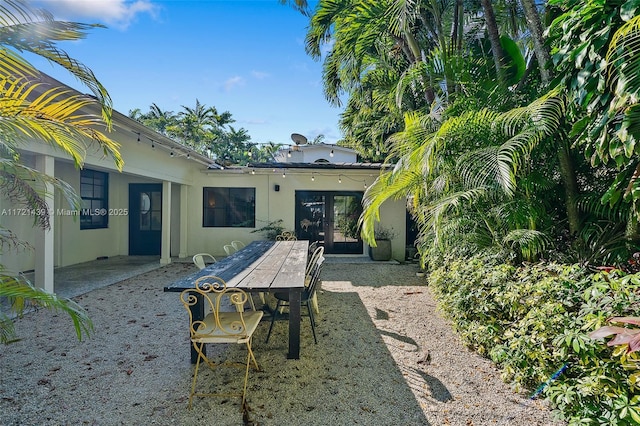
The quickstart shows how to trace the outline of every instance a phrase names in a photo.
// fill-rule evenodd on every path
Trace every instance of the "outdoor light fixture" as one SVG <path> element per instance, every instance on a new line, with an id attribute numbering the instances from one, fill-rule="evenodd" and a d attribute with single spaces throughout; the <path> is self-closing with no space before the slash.
<path id="1" fill-rule="evenodd" d="M 286 171 L 283 171 L 282 177 L 285 178 L 286 178 Z"/>
<path id="2" fill-rule="evenodd" d="M 140 133 L 137 133 L 138 137 L 137 135 L 137 142 L 139 143 L 141 141 L 140 137 Z"/>
<path id="3" fill-rule="evenodd" d="M 333 148 L 330 152 L 330 157 L 333 157 L 334 156 L 334 152 Z"/>
<path id="4" fill-rule="evenodd" d="M 313 173 L 312 174 L 311 181 L 315 181 L 315 177 Z"/>
<path id="5" fill-rule="evenodd" d="M 170 157 L 172 157 L 173 159 L 174 155 L 173 149 L 170 153 Z"/>
<path id="6" fill-rule="evenodd" d="M 254 175 L 255 175 L 255 169 L 252 169 L 251 174 Z"/>
<path id="7" fill-rule="evenodd" d="M 287 154 L 288 157 L 290 158 L 292 156 L 292 152 L 290 149 Z"/>
<path id="8" fill-rule="evenodd" d="M 341 176 L 339 176 L 338 183 L 341 184 L 342 182 Z"/>
<path id="9" fill-rule="evenodd" d="M 154 149 L 155 149 L 155 143 L 152 139 L 151 141 L 151 148 Z"/>

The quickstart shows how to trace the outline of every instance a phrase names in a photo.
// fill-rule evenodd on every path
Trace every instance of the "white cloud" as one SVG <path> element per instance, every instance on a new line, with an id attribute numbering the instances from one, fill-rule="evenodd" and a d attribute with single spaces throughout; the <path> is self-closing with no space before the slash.
<path id="1" fill-rule="evenodd" d="M 266 79 L 264 78 L 270 77 L 270 74 L 269 74 L 265 72 L 253 70 L 251 73 L 253 77 L 259 80 Z"/>
<path id="2" fill-rule="evenodd" d="M 108 25 L 124 29 L 128 27 L 138 14 L 147 13 L 156 18 L 159 8 L 160 7 L 149 0 L 135 0 L 131 1 L 127 0 L 37 0 L 34 4 L 52 13 L 58 19 L 75 20 L 85 22 L 86 20 L 104 22 Z"/>
<path id="3" fill-rule="evenodd" d="M 226 80 L 224 84 L 224 90 L 229 91 L 236 87 L 244 85 L 244 80 L 242 77 L 238 76 L 234 76 Z"/>

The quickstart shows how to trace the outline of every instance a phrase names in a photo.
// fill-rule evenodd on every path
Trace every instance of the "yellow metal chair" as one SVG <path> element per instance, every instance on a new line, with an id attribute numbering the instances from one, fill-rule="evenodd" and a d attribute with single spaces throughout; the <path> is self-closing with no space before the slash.
<path id="1" fill-rule="evenodd" d="M 282 233 L 276 236 L 276 241 L 293 241 L 297 240 L 296 234 L 290 231 L 283 231 Z"/>
<path id="2" fill-rule="evenodd" d="M 211 255 L 207 253 L 200 253 L 193 256 L 193 261 L 196 266 L 201 270 L 205 268 L 208 263 L 214 263 L 217 261 L 214 256 Z"/>
<path id="3" fill-rule="evenodd" d="M 242 407 L 244 407 L 250 362 L 252 361 L 257 371 L 259 368 L 251 347 L 252 336 L 256 329 L 264 313 L 260 311 L 244 311 L 240 308 L 244 306 L 248 299 L 248 295 L 243 290 L 234 288 L 228 288 L 223 280 L 214 276 L 204 276 L 196 280 L 194 289 L 184 290 L 181 294 L 181 301 L 189 313 L 190 325 L 190 338 L 194 348 L 198 354 L 189 399 L 188 407 L 191 408 L 193 397 L 220 396 L 225 397 L 238 396 L 242 398 Z M 244 367 L 245 371 L 243 388 L 241 393 L 226 392 L 228 393 L 196 393 L 196 386 L 199 368 L 201 361 L 206 362 L 212 369 L 221 364 Z M 216 364 L 209 359 L 203 352 L 204 344 L 228 343 L 245 344 L 247 348 L 246 364 L 228 362 Z M 198 299 L 202 297 L 205 307 L 211 308 L 211 313 L 207 314 L 203 320 L 194 320 L 192 311 Z M 232 306 L 237 307 L 234 312 Z"/>

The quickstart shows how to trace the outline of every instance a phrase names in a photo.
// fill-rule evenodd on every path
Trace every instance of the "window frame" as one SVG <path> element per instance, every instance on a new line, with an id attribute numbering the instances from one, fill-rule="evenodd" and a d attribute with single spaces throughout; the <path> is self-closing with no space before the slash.
<path id="1" fill-rule="evenodd" d="M 82 207 L 80 213 L 80 230 L 97 229 L 104 229 L 108 228 L 108 224 L 109 180 L 109 173 L 90 169 L 82 169 L 80 172 L 80 194 L 82 202 Z M 103 187 L 102 192 L 102 196 L 95 196 L 96 190 L 99 185 Z M 87 185 L 91 186 L 90 192 L 95 195 L 89 196 L 85 196 L 88 189 Z M 91 178 L 91 184 L 83 181 Z M 85 206 L 87 201 L 90 206 Z"/>
<path id="2" fill-rule="evenodd" d="M 256 187 L 203 187 L 202 210 L 202 228 L 255 228 L 256 220 L 256 208 L 255 204 L 256 194 Z M 233 198 L 233 193 L 243 191 L 243 197 L 250 197 L 250 199 L 245 199 L 244 203 L 250 203 L 252 210 L 245 212 L 251 217 L 234 217 L 233 205 L 229 203 Z M 220 217 L 222 214 L 224 223 L 219 225 L 215 223 L 216 217 Z M 214 202 L 213 206 L 209 205 L 210 195 L 214 195 Z M 245 194 L 249 189 L 252 194 Z M 219 196 L 217 201 L 215 201 L 215 196 Z M 227 194 L 222 194 L 223 190 Z M 238 220 L 239 218 L 245 220 Z"/>

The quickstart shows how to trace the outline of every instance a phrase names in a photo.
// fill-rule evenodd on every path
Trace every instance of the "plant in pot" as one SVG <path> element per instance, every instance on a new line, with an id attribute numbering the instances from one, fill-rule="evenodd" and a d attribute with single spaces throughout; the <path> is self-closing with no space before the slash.
<path id="1" fill-rule="evenodd" d="M 376 245 L 375 247 L 371 246 L 369 248 L 369 255 L 372 260 L 377 261 L 385 261 L 390 260 L 392 256 L 392 252 L 391 241 L 395 235 L 393 229 L 388 229 L 380 226 L 375 229 L 374 233 L 374 237 Z"/>

